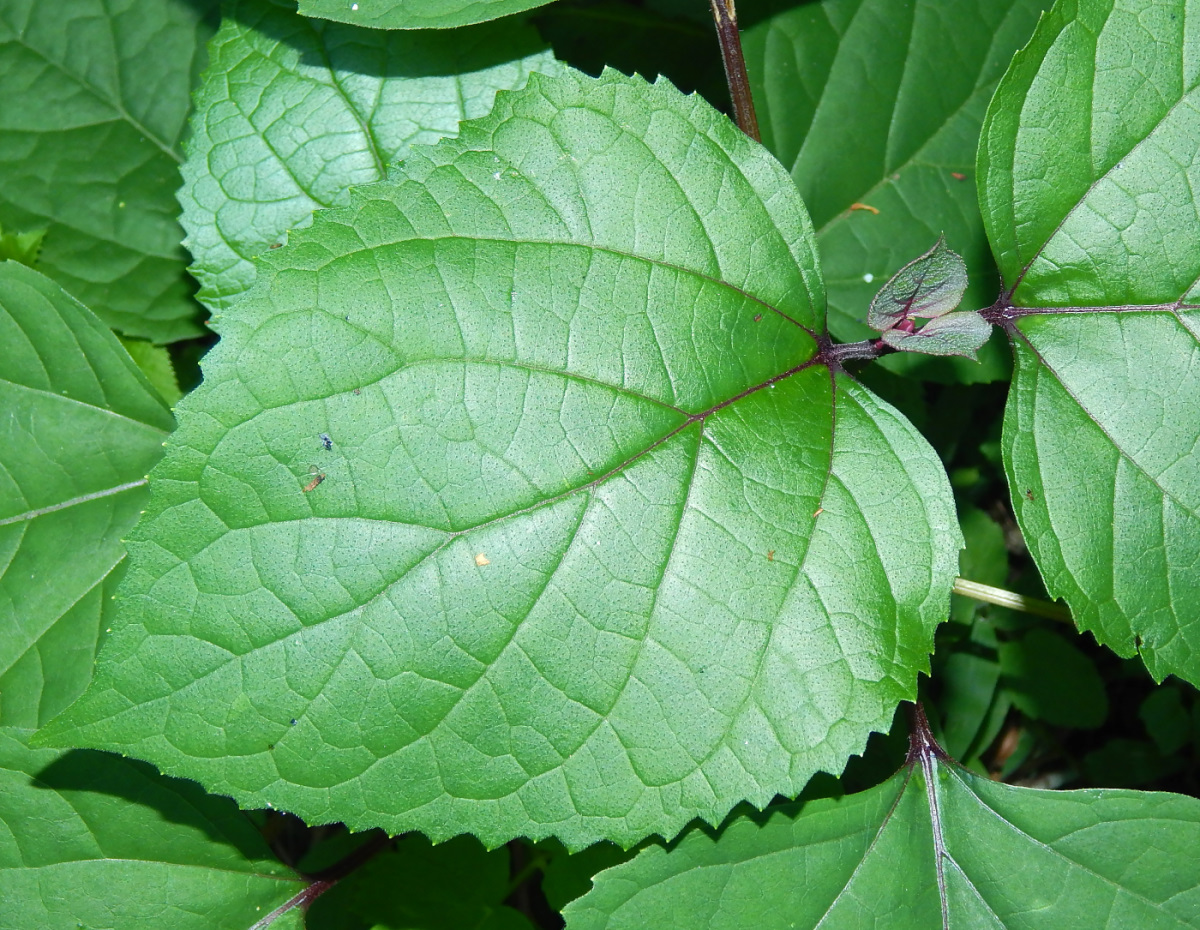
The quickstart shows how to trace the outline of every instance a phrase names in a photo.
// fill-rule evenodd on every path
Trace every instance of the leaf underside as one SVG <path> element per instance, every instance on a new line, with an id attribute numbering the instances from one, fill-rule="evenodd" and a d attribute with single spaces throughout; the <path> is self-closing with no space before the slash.
<path id="1" fill-rule="evenodd" d="M 824 297 L 807 216 L 784 169 L 700 99 L 609 71 L 602 78 L 533 76 L 525 91 L 498 94 L 495 111 L 433 148 L 417 148 L 387 182 L 363 187 L 260 261 L 256 287 L 217 322 L 223 340 L 205 361 L 205 382 L 179 406 L 180 425 L 153 477 L 149 513 L 130 541 L 131 562 L 118 617 L 89 692 L 39 738 L 126 751 L 251 805 L 271 804 L 315 821 L 422 831 L 436 840 L 469 830 L 491 845 L 515 836 L 557 836 L 574 848 L 606 837 L 627 845 L 653 833 L 672 834 L 696 816 L 715 822 L 737 802 L 796 793 L 818 768 L 836 772 L 913 690 L 947 606 L 960 539 L 947 480 L 933 452 L 906 421 L 847 377 L 821 364 Z"/>
<path id="2" fill-rule="evenodd" d="M 777 807 L 767 817 L 734 819 L 716 837 L 694 830 L 670 848 L 649 846 L 631 861 L 598 874 L 591 892 L 566 907 L 567 930 L 704 927 L 717 930 L 755 926 L 764 930 L 887 927 L 1131 930 L 1200 926 L 1200 874 L 1194 852 L 1200 842 L 1200 800 L 1178 795 L 1121 790 L 1045 791 L 999 784 L 953 764 L 933 763 L 934 789 L 929 791 L 923 766 L 907 767 L 878 787 L 852 796 Z"/>
<path id="3" fill-rule="evenodd" d="M 514 20 L 453 32 L 389 33 L 304 18 L 270 0 L 237 0 L 226 5 L 224 21 L 209 47 L 210 63 L 198 89 L 179 198 L 200 299 L 213 310 L 223 310 L 254 283 L 253 257 L 284 242 L 287 230 L 306 220 L 313 210 L 347 202 L 349 187 L 383 179 L 388 164 L 404 158 L 412 144 L 430 144 L 455 133 L 461 120 L 480 117 L 490 109 L 496 90 L 523 86 L 531 70 L 552 72 L 560 68 L 529 25 Z"/>
<path id="4" fill-rule="evenodd" d="M 1065 597 L 1078 624 L 1123 656 L 1140 652 L 1155 679 L 1173 673 L 1200 684 L 1200 633 L 1193 614 L 1200 595 L 1200 315 L 1200 212 L 1194 192 L 1200 187 L 1200 59 L 1200 9 L 1179 0 L 1144 9 L 1139 2 L 1094 2 L 1061 4 L 1044 19 L 1029 47 L 1016 58 L 989 112 L 980 149 L 980 195 L 991 240 L 1014 307 L 1036 309 L 1009 326 L 1017 364 L 1005 422 L 1005 461 L 1017 518 L 1051 595 Z"/>
<path id="5" fill-rule="evenodd" d="M 212 30 L 206 21 L 218 0 L 7 0 L 0 8 L 0 213 L 0 226 L 13 233 L 45 230 L 37 266 L 111 326 L 127 334 L 163 343 L 202 334 L 186 273 L 175 196 L 179 183 L 180 143 L 190 105 L 189 90 Z"/>
<path id="6" fill-rule="evenodd" d="M 79 697 L 89 680 L 104 609 L 112 594 L 112 571 L 125 555 L 120 538 L 132 528 L 146 502 L 145 475 L 162 453 L 162 443 L 173 425 L 169 411 L 107 327 L 49 279 L 15 262 L 0 263 L 0 373 L 0 445 L 6 452 L 0 480 L 0 722 L 11 726 L 38 727 Z"/>

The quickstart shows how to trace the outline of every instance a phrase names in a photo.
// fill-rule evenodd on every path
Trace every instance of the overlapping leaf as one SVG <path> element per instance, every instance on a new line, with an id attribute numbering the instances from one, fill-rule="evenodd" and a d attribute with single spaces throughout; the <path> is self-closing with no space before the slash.
<path id="1" fill-rule="evenodd" d="M 162 444 L 173 423 L 168 409 L 110 331 L 93 315 L 48 279 L 16 262 L 0 263 L 0 386 L 0 447 L 5 451 L 0 480 L 0 721 L 7 725 L 36 727 L 70 704 L 87 685 L 106 606 L 112 593 L 111 572 L 124 556 L 121 537 L 132 528 L 146 502 L 145 475 L 162 454 Z"/>
<path id="2" fill-rule="evenodd" d="M 287 230 L 307 219 L 314 209 L 346 202 L 349 186 L 383 179 L 388 164 L 405 156 L 411 145 L 432 143 L 457 131 L 459 121 L 486 114 L 497 90 L 523 86 L 531 70 L 554 71 L 559 67 L 528 25 L 514 21 L 447 33 L 387 33 L 306 19 L 270 0 L 238 0 L 227 5 L 224 22 L 209 49 L 211 63 L 197 92 L 180 199 L 201 300 L 218 311 L 247 290 L 254 280 L 253 257 L 283 241 Z"/>
<path id="3" fill-rule="evenodd" d="M 305 930 L 464 930 L 533 930 L 533 925 L 518 911 L 502 903 L 510 894 L 511 875 L 508 848 L 486 851 L 475 839 L 463 837 L 433 846 L 423 837 L 412 833 L 396 841 L 394 848 L 374 857 L 317 900 L 305 916 Z"/>
<path id="4" fill-rule="evenodd" d="M 245 930 L 305 887 L 295 874 L 275 861 L 259 834 L 229 800 L 206 796 L 195 784 L 159 777 L 148 765 L 89 751 L 60 752 L 28 749 L 28 731 L 0 727 L 0 902 L 1 930 L 77 930 L 82 927 L 121 930 Z M 298 930 L 302 924 L 298 910 L 271 924 L 272 930 Z"/>
<path id="5" fill-rule="evenodd" d="M 788 166 L 814 219 L 829 293 L 830 328 L 837 337 L 854 341 L 871 335 L 863 323 L 870 300 L 885 280 L 944 233 L 949 246 L 966 259 L 970 283 L 964 302 L 966 311 L 990 304 L 996 295 L 995 275 L 971 181 L 978 131 L 987 103 L 1013 52 L 1027 40 L 1042 4 L 1039 0 L 919 0 L 911 4 L 888 0 L 825 0 L 793 8 L 746 31 L 745 47 L 765 144 Z M 883 360 L 886 366 L 959 381 L 992 380 L 1006 375 L 1007 360 L 998 342 L 982 350 L 980 363 L 899 356 Z"/>
<path id="6" fill-rule="evenodd" d="M 216 8 L 216 0 L 8 0 L 0 5 L 0 191 L 0 223 L 8 233 L 45 231 L 37 266 L 117 330 L 163 343 L 201 333 L 186 274 L 175 196 L 179 183 L 180 143 L 189 107 L 188 89 L 199 68 L 204 42 L 212 31 L 204 16 Z"/>
<path id="7" fill-rule="evenodd" d="M 440 29 L 470 25 L 496 19 L 543 5 L 550 0 L 300 0 L 299 10 L 304 15 L 379 29 Z"/>
<path id="8" fill-rule="evenodd" d="M 1200 927 L 1200 800 L 1178 795 L 1121 790 L 1045 791 L 1002 785 L 951 763 L 909 766 L 876 788 L 855 795 L 775 808 L 765 818 L 736 818 L 717 835 L 695 830 L 669 849 L 653 846 L 597 877 L 593 891 L 566 907 L 567 930 L 633 930 L 639 928 L 802 930 L 877 927 L 1136 930 Z"/>
<path id="9" fill-rule="evenodd" d="M 717 820 L 737 801 L 797 792 L 816 769 L 838 770 L 913 688 L 947 604 L 960 539 L 945 475 L 930 448 L 903 418 L 821 360 L 824 297 L 807 214 L 782 167 L 700 99 L 610 72 L 601 78 L 534 76 L 525 91 L 499 94 L 494 111 L 434 148 L 416 150 L 391 181 L 355 189 L 348 207 L 324 212 L 260 262 L 257 286 L 218 322 L 223 340 L 206 362 L 204 384 L 185 400 L 144 521 L 135 533 L 122 613 L 90 689 L 42 738 L 128 751 L 248 803 L 292 809 L 307 820 L 421 830 L 436 839 L 467 830 L 488 841 L 555 834 L 574 847 L 605 836 L 627 844 L 652 833 L 670 834 L 696 816 Z"/>
<path id="10" fill-rule="evenodd" d="M 1183 0 L 1153 4 L 1090 0 L 1058 4 L 1005 76 L 988 115 L 980 148 L 980 195 L 989 234 L 1014 309 L 1007 313 L 1016 354 L 1016 371 L 1005 422 L 1006 464 L 1017 518 L 1051 595 L 1065 597 L 1079 625 L 1125 657 L 1139 649 L 1151 673 L 1159 680 L 1171 672 L 1200 683 L 1200 632 L 1195 612 L 1200 600 L 1200 410 L 1200 151 L 1200 10 Z"/>

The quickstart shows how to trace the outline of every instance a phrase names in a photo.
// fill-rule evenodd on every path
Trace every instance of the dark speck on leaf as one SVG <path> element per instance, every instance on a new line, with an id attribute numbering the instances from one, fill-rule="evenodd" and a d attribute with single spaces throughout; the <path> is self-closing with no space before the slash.
<path id="1" fill-rule="evenodd" d="M 323 445 L 326 450 L 332 450 L 332 439 L 328 434 L 322 433 L 318 435 Z"/>
<path id="2" fill-rule="evenodd" d="M 292 718 L 290 721 L 290 725 L 294 727 L 297 723 L 297 718 Z"/>
<path id="3" fill-rule="evenodd" d="M 1031 502 L 1034 502 L 1035 498 L 1033 493 L 1031 489 L 1027 489 L 1025 493 L 1026 498 Z"/>
<path id="4" fill-rule="evenodd" d="M 763 315 L 760 313 L 761 314 L 756 314 L 753 318 L 754 322 L 756 322 L 756 323 L 761 321 Z"/>

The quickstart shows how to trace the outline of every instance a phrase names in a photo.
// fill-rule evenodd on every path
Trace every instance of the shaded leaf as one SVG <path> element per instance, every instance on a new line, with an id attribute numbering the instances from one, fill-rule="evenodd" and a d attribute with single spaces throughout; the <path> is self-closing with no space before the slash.
<path id="1" fill-rule="evenodd" d="M 968 759 L 968 753 L 974 745 L 980 752 L 986 745 L 977 745 L 976 740 L 991 709 L 1000 674 L 1000 665 L 994 660 L 964 652 L 952 652 L 938 671 L 935 679 L 940 686 L 938 707 L 942 715 L 942 730 L 947 751 L 962 759 Z"/>
<path id="2" fill-rule="evenodd" d="M 379 29 L 440 29 L 464 26 L 496 19 L 543 5 L 550 0 L 300 0 L 299 11 L 304 15 Z"/>
<path id="3" fill-rule="evenodd" d="M 121 748 L 253 805 L 269 803 L 313 821 L 423 831 L 435 839 L 470 830 L 490 845 L 515 836 L 558 836 L 574 849 L 604 837 L 628 845 L 652 833 L 672 834 L 696 816 L 716 821 L 743 797 L 765 805 L 778 792 L 797 793 L 815 770 L 838 771 L 912 691 L 947 605 L 960 539 L 948 484 L 934 453 L 907 422 L 818 355 L 824 301 L 809 222 L 791 180 L 771 157 L 700 99 L 610 71 L 601 78 L 533 76 L 526 90 L 499 94 L 494 112 L 434 147 L 415 150 L 390 181 L 354 189 L 349 207 L 326 211 L 259 262 L 258 284 L 218 322 L 223 340 L 205 361 L 205 382 L 184 400 L 146 518 L 135 533 L 122 615 L 103 651 L 91 691 L 39 738 Z"/>
<path id="4" fill-rule="evenodd" d="M 0 6 L 0 139 L 0 221 L 6 228 L 46 230 L 37 266 L 115 329 L 162 343 L 200 334 L 196 303 L 191 299 L 174 193 L 179 185 L 179 145 L 190 104 L 188 91 L 203 59 L 203 43 L 212 32 L 204 17 L 218 5 L 214 0 L 8 0 Z"/>
<path id="5" fill-rule="evenodd" d="M 1194 850 L 1200 845 L 1200 800 L 1177 795 L 1119 790 L 1047 791 L 1008 786 L 974 774 L 954 764 L 929 759 L 927 766 L 911 765 L 874 789 L 844 798 L 778 806 L 762 817 L 734 819 L 717 835 L 695 829 L 671 847 L 649 846 L 630 862 L 599 874 L 593 891 L 566 907 L 567 930 L 679 928 L 790 930 L 880 927 L 1151 929 L 1200 926 L 1200 871 Z"/>
<path id="6" fill-rule="evenodd" d="M 376 856 L 315 901 L 306 914 L 305 930 L 439 930 L 463 930 L 532 930 L 532 925 L 521 913 L 502 904 L 509 893 L 510 873 L 508 849 L 486 850 L 473 838 L 460 837 L 435 846 L 423 837 L 410 834 L 397 840 L 393 849 Z"/>
<path id="7" fill-rule="evenodd" d="M 1103 682 L 1091 659 L 1063 637 L 1044 629 L 1034 628 L 1020 638 L 1001 643 L 998 649 L 1004 685 L 1016 707 L 1029 716 L 1053 725 L 1080 728 L 1100 728 L 1108 715 L 1108 701 Z"/>
<path id="8" fill-rule="evenodd" d="M 164 401 L 169 405 L 174 405 L 182 396 L 169 352 L 163 347 L 141 340 L 122 338 L 119 341 Z"/>
<path id="9" fill-rule="evenodd" d="M 1148 734 L 1163 755 L 1172 755 L 1192 739 L 1192 725 L 1191 718 L 1184 706 L 1179 688 L 1163 686 L 1152 691 L 1139 707 L 1139 714 Z"/>
<path id="10" fill-rule="evenodd" d="M 49 279 L 15 262 L 0 263 L 0 405 L 0 448 L 4 448 L 4 467 L 0 477 L 0 722 L 35 728 L 63 709 L 81 693 L 88 682 L 105 604 L 112 594 L 108 578 L 125 554 L 120 538 L 132 528 L 146 502 L 145 475 L 162 454 L 162 444 L 173 423 L 168 409 L 107 327 Z"/>
<path id="11" fill-rule="evenodd" d="M 995 273 L 974 193 L 974 160 L 979 128 L 987 103 L 1013 52 L 1027 41 L 1043 3 L 1033 0 L 918 0 L 909 4 L 886 0 L 827 0 L 799 5 L 746 31 L 744 44 L 765 144 L 790 170 L 814 219 L 829 293 L 830 329 L 840 340 L 853 341 L 869 337 L 864 314 L 878 286 L 941 234 L 965 260 L 970 281 L 963 303 L 967 311 L 990 305 L 997 292 Z M 1000 342 L 983 351 L 982 364 L 901 356 L 885 357 L 880 364 L 940 380 L 971 382 L 1006 378 L 1009 362 Z M 850 209 L 859 202 L 880 211 Z"/>
<path id="12" fill-rule="evenodd" d="M 304 883 L 272 857 L 264 842 L 241 812 L 229 800 L 207 796 L 194 784 L 157 775 L 148 765 L 90 751 L 59 752 L 27 748 L 28 731 L 0 727 L 0 819 L 5 837 L 0 846 L 0 927 L 4 930 L 77 930 L 81 927 L 121 930 L 159 930 L 166 926 L 183 930 L 243 930 L 303 889 Z M 293 919 L 273 922 L 273 930 L 300 927 Z"/>
<path id="13" fill-rule="evenodd" d="M 1005 421 L 1005 463 L 1018 522 L 1051 596 L 1065 598 L 1079 626 L 1124 657 L 1139 651 L 1155 679 L 1173 672 L 1200 683 L 1200 631 L 1193 616 L 1200 594 L 1200 349 L 1200 213 L 1194 193 L 1200 186 L 1200 64 L 1194 54 L 1200 25 L 1195 8 L 1180 0 L 1145 7 L 1140 2 L 1062 2 L 1042 21 L 1030 46 L 1016 57 L 990 108 L 980 147 L 980 194 L 990 238 L 1013 306 L 996 315 L 1010 327 L 1017 365 Z"/>
<path id="14" fill-rule="evenodd" d="M 512 21 L 449 33 L 389 33 L 306 19 L 270 0 L 238 0 L 228 4 L 222 26 L 209 47 L 210 63 L 198 90 L 179 198 L 200 299 L 213 309 L 222 309 L 254 283 L 253 257 L 284 242 L 287 230 L 307 219 L 314 209 L 347 202 L 349 187 L 383 179 L 388 163 L 404 158 L 412 145 L 432 143 L 457 131 L 459 120 L 485 115 L 497 90 L 524 85 L 531 70 L 552 71 L 559 67 L 528 24 Z"/>
<path id="15" fill-rule="evenodd" d="M 0 262 L 11 260 L 19 262 L 29 267 L 35 267 L 37 259 L 45 233 L 45 229 L 27 232 L 17 233 L 5 232 L 0 226 Z"/>

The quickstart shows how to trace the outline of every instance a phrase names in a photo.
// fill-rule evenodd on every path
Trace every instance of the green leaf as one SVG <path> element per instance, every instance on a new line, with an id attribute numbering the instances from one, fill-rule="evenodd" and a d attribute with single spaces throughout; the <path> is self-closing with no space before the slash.
<path id="1" fill-rule="evenodd" d="M 928 251 L 905 265 L 892 276 L 873 298 L 867 313 L 868 325 L 880 332 L 893 328 L 905 321 L 914 322 L 918 319 L 934 319 L 947 315 L 959 305 L 967 285 L 966 265 L 959 255 L 946 247 L 943 236 Z"/>
<path id="2" fill-rule="evenodd" d="M 154 345 L 144 340 L 120 338 L 121 344 L 164 401 L 173 406 L 182 396 L 170 354 L 164 347 Z"/>
<path id="3" fill-rule="evenodd" d="M 630 862 L 600 873 L 590 893 L 566 907 L 567 930 L 706 927 L 710 930 L 897 927 L 1152 929 L 1200 926 L 1200 874 L 1194 852 L 1200 842 L 1200 800 L 1178 795 L 1120 790 L 1047 791 L 1007 786 L 933 758 L 907 767 L 874 789 L 841 798 L 774 807 L 767 816 L 734 819 L 718 835 L 695 829 L 671 847 L 649 846 Z"/>
<path id="4" fill-rule="evenodd" d="M 397 840 L 393 849 L 376 856 L 320 897 L 306 913 L 305 930 L 440 930 L 463 930 L 532 930 L 532 926 L 522 914 L 502 903 L 510 891 L 510 867 L 507 847 L 488 852 L 475 840 L 463 836 L 435 846 L 419 835 L 408 835 Z"/>
<path id="5" fill-rule="evenodd" d="M 958 758 L 969 759 L 968 754 L 973 747 L 980 751 L 987 747 L 976 744 L 976 737 L 980 734 L 992 706 L 1000 674 L 1000 665 L 996 661 L 966 652 L 953 652 L 938 671 L 935 680 L 940 686 L 938 705 L 942 715 L 942 726 L 946 750 Z"/>
<path id="6" fill-rule="evenodd" d="M 496 19 L 544 5 L 550 0 L 300 0 L 299 11 L 304 15 L 378 29 L 441 29 L 465 26 Z"/>
<path id="7" fill-rule="evenodd" d="M 31 268 L 36 266 L 37 259 L 46 230 L 42 229 L 34 231 L 18 233 L 4 232 L 0 225 L 0 262 L 11 260 L 19 262 Z"/>
<path id="8" fill-rule="evenodd" d="M 543 870 L 541 887 L 548 903 L 553 910 L 561 912 L 567 903 L 585 894 L 592 886 L 592 878 L 599 872 L 632 858 L 633 854 L 611 843 L 601 842 L 573 854 L 568 854 L 559 846 Z M 545 841 L 545 845 L 556 844 L 552 841 Z"/>
<path id="9" fill-rule="evenodd" d="M 1053 725 L 1080 728 L 1097 728 L 1103 724 L 1108 712 L 1108 702 L 1103 683 L 1091 659 L 1064 638 L 1043 628 L 1034 628 L 1020 638 L 1001 643 L 998 649 L 1004 685 L 1017 708 L 1029 716 Z"/>
<path id="10" fill-rule="evenodd" d="M 201 286 L 198 297 L 214 310 L 224 309 L 254 283 L 253 257 L 283 242 L 288 229 L 308 219 L 313 210 L 347 202 L 349 187 L 383 179 L 388 163 L 404 158 L 412 145 L 432 143 L 457 131 L 459 120 L 485 115 L 498 89 L 521 87 L 532 70 L 556 71 L 559 67 L 528 24 L 512 21 L 449 33 L 387 33 L 305 19 L 269 0 L 238 0 L 228 5 L 222 26 L 209 47 L 210 66 L 198 88 L 180 195 L 188 246 L 195 260 L 191 270 Z"/>
<path id="11" fill-rule="evenodd" d="M 815 770 L 838 771 L 913 690 L 946 609 L 960 541 L 947 479 L 933 452 L 908 423 L 817 354 L 824 304 L 810 224 L 791 181 L 775 160 L 700 99 L 610 71 L 601 78 L 533 76 L 525 91 L 499 93 L 494 111 L 434 148 L 417 149 L 389 181 L 354 189 L 349 207 L 325 211 L 260 262 L 257 286 L 218 322 L 223 339 L 205 361 L 205 382 L 179 405 L 180 427 L 155 475 L 149 513 L 136 532 L 121 615 L 87 696 L 42 733 L 47 740 L 120 748 L 256 806 L 269 803 L 312 821 L 422 831 L 436 840 L 467 830 L 493 845 L 515 836 L 557 836 L 574 849 L 604 837 L 628 845 L 652 833 L 672 834 L 696 816 L 716 821 L 743 797 L 764 805 L 778 792 L 797 793 Z"/>
<path id="12" fill-rule="evenodd" d="M 976 312 L 955 312 L 934 319 L 913 333 L 900 329 L 890 329 L 883 333 L 882 339 L 886 344 L 901 350 L 939 356 L 959 356 L 975 360 L 978 352 L 990 336 L 992 327 Z"/>
<path id="13" fill-rule="evenodd" d="M 1192 739 L 1192 724 L 1190 716 L 1184 706 L 1179 688 L 1165 685 L 1154 690 L 1142 703 L 1139 709 L 1139 716 L 1155 745 L 1162 754 L 1170 755 L 1175 753 Z"/>
<path id="14" fill-rule="evenodd" d="M 207 796 L 193 783 L 161 777 L 144 764 L 90 751 L 57 752 L 27 748 L 28 731 L 0 728 L 0 901 L 0 930 L 76 930 L 80 927 L 122 930 L 243 930 L 303 889 L 305 883 L 275 860 L 245 816 L 229 800 Z M 275 921 L 271 930 L 300 927 L 293 921 Z"/>
<path id="15" fill-rule="evenodd" d="M 0 99 L 6 101 L 0 116 L 0 221 L 5 227 L 46 230 L 37 267 L 92 309 L 105 323 L 129 335 L 165 342 L 202 334 L 186 273 L 174 194 L 179 184 L 180 143 L 189 107 L 188 90 L 203 58 L 203 44 L 212 30 L 205 20 L 217 0 L 6 0 L 0 7 Z"/>
<path id="16" fill-rule="evenodd" d="M 112 333 L 97 318 L 47 278 L 15 262 L 0 263 L 0 397 L 0 448 L 4 448 L 4 466 L 0 478 L 0 722 L 35 728 L 79 697 L 89 680 L 103 612 L 111 593 L 110 574 L 125 555 L 120 538 L 133 527 L 146 500 L 145 475 L 162 454 L 162 442 L 173 426 L 170 413 Z"/>
<path id="17" fill-rule="evenodd" d="M 1011 305 L 994 316 L 1009 327 L 1017 364 L 1005 422 L 1005 462 L 1017 519 L 1051 596 L 1065 598 L 1078 625 L 1124 657 L 1139 651 L 1156 680 L 1173 672 L 1200 683 L 1200 631 L 1193 619 L 1200 598 L 1200 450 L 1195 442 L 1200 430 L 1200 213 L 1194 193 L 1200 181 L 1200 62 L 1196 56 L 1200 15 L 1181 0 L 1144 7 L 1139 2 L 1062 2 L 1042 21 L 1029 47 L 1016 57 L 990 108 L 980 147 L 980 199 Z"/>
<path id="18" fill-rule="evenodd" d="M 976 143 L 986 105 L 1013 52 L 1028 39 L 1043 3 L 1038 0 L 968 0 L 962 2 L 871 0 L 825 0 L 796 7 L 747 30 L 743 42 L 765 144 L 790 170 L 814 219 L 829 292 L 830 330 L 840 339 L 854 341 L 871 335 L 863 322 L 867 307 L 879 285 L 943 233 L 951 247 L 965 258 L 970 282 L 963 305 L 967 310 L 988 306 L 996 296 L 996 278 L 972 184 Z M 939 380 L 988 381 L 1006 377 L 1009 364 L 1001 345 L 995 341 L 982 353 L 982 364 L 896 355 L 881 360 L 884 365 Z"/>

